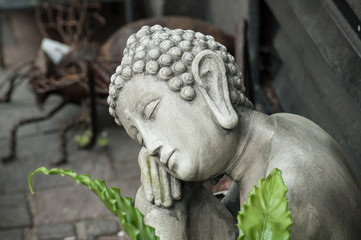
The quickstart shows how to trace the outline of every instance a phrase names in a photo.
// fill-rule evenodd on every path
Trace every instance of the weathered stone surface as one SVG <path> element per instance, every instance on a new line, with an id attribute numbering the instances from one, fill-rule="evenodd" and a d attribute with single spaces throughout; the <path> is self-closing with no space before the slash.
<path id="1" fill-rule="evenodd" d="M 44 133 L 52 131 L 56 131 L 56 132 L 60 133 L 61 128 L 70 121 L 75 118 L 81 115 L 81 107 L 77 105 L 68 104 L 56 114 L 51 118 L 45 121 L 42 121 L 36 124 L 39 131 L 40 132 Z M 55 101 L 50 102 L 48 103 L 47 101 L 44 112 L 42 113 L 45 113 L 52 109 L 55 105 Z M 76 127 L 72 129 L 79 129 L 79 127 Z M 60 102 L 58 98 L 56 102 Z"/>
<path id="2" fill-rule="evenodd" d="M 58 134 L 47 134 L 44 135 L 22 138 L 19 141 L 18 156 L 16 160 L 7 164 L 0 168 L 0 193 L 19 191 L 20 190 L 28 191 L 27 178 L 29 174 L 39 167 L 44 166 L 50 168 L 54 167 L 51 164 L 58 160 L 60 156 L 58 149 L 60 144 Z M 86 150 L 78 149 L 75 144 L 74 140 L 70 140 L 68 145 L 69 155 L 69 163 L 62 166 L 64 168 L 70 168 L 80 174 L 90 174 L 92 178 L 97 178 L 107 180 L 111 179 L 115 177 L 114 169 L 108 159 L 107 153 L 106 149 L 97 147 L 91 150 Z M 60 186 L 73 185 L 73 181 L 69 179 L 58 176 L 47 176 L 39 174 L 34 177 L 34 185 L 35 189 L 39 189 Z M 0 140 L 0 149 L 7 148 L 8 141 Z M 4 155 L 1 152 L 1 157 Z"/>
<path id="3" fill-rule="evenodd" d="M 23 239 L 26 240 L 38 240 L 37 233 L 37 229 L 34 227 L 30 227 L 23 229 Z"/>
<path id="4" fill-rule="evenodd" d="M 24 194 L 20 193 L 15 193 L 17 194 L 1 195 L 0 196 L 0 229 L 18 227 L 23 227 L 31 225 L 31 220 L 27 203 L 26 199 Z"/>
<path id="5" fill-rule="evenodd" d="M 50 133 L 50 135 L 22 138 L 17 142 L 19 143 L 17 158 L 13 161 L 4 165 L 0 169 L 0 193 L 5 193 L 23 190 L 28 191 L 27 180 L 28 175 L 38 167 L 43 166 L 50 166 L 51 162 L 56 160 L 56 156 L 54 153 L 57 149 L 55 144 L 57 139 L 56 135 Z M 0 140 L 0 149 L 8 149 L 8 141 Z M 55 181 L 49 178 L 41 183 L 49 184 Z M 0 157 L 4 157 L 8 152 L 7 150 L 2 152 Z M 60 179 L 60 184 L 63 184 Z"/>
<path id="6" fill-rule="evenodd" d="M 100 236 L 116 234 L 120 229 L 120 228 L 117 217 L 113 219 L 101 219 L 89 221 L 85 221 L 84 223 L 86 232 L 86 239 L 90 240 L 95 239 L 95 238 Z"/>
<path id="7" fill-rule="evenodd" d="M 17 111 L 13 111 L 15 110 L 9 108 L 8 106 L 4 107 L 4 104 L 0 104 L 0 138 L 3 139 L 9 139 L 10 137 L 10 131 L 13 126 L 22 119 L 26 118 L 27 117 L 31 117 L 39 114 L 41 112 L 34 107 L 16 107 Z M 30 124 L 20 128 L 18 132 L 18 136 L 24 136 L 32 134 L 36 134 L 37 131 L 36 124 Z M 2 151 L 2 155 L 6 152 Z M 14 107 L 16 106 L 11 106 Z"/>
<path id="8" fill-rule="evenodd" d="M 130 239 L 126 234 L 125 232 L 121 231 L 116 235 L 106 236 L 101 236 L 96 239 L 98 240 L 130 240 Z"/>
<path id="9" fill-rule="evenodd" d="M 109 156 L 114 163 L 117 175 L 123 178 L 128 177 L 135 176 L 139 176 L 140 172 L 138 162 L 138 154 L 140 150 L 141 146 L 129 138 L 124 129 L 116 126 L 108 129 L 109 139 L 111 140 L 109 143 Z"/>
<path id="10" fill-rule="evenodd" d="M 70 237 L 75 236 L 75 232 L 74 227 L 72 224 L 68 223 L 65 223 L 61 224 L 51 224 L 38 226 L 37 231 L 37 235 L 39 239 L 40 240 L 48 240 L 63 239 L 67 237 Z"/>
<path id="11" fill-rule="evenodd" d="M 0 116 L 0 138 L 10 138 L 10 129 L 18 122 L 23 119 L 32 117 L 41 116 L 45 114 L 62 100 L 56 96 L 52 96 L 47 100 L 42 109 L 37 106 L 35 99 L 33 95 L 26 85 L 28 81 L 24 81 L 16 90 L 12 102 L 5 104 L 0 104 L 0 112 L 2 113 Z M 48 120 L 33 123 L 25 125 L 19 128 L 18 132 L 18 136 L 36 135 L 44 132 L 58 129 L 70 119 L 80 113 L 79 108 L 75 106 L 71 105 L 67 106 Z"/>
<path id="12" fill-rule="evenodd" d="M 93 179 L 97 178 L 103 180 L 108 180 L 112 179 L 116 176 L 114 167 L 112 163 L 109 159 L 108 149 L 103 147 L 99 147 L 97 146 L 92 149 L 88 150 L 84 149 L 79 149 L 73 139 L 68 147 L 69 155 L 68 159 L 69 163 L 64 165 L 69 167 L 79 174 L 89 174 Z"/>
<path id="13" fill-rule="evenodd" d="M 34 213 L 35 211 L 34 221 L 36 225 L 74 221 L 84 219 L 104 217 L 112 215 L 94 193 L 85 186 L 78 185 L 70 187 L 65 187 L 49 190 L 38 191 L 36 196 L 34 199 Z"/>
<path id="14" fill-rule="evenodd" d="M 123 231 L 120 231 L 117 235 L 120 239 L 121 240 L 130 240 L 129 236 Z"/>
<path id="15" fill-rule="evenodd" d="M 214 180 L 215 176 L 228 175 L 237 185 L 230 190 L 234 193 L 224 199 L 231 203 L 232 209 L 236 209 L 249 198 L 249 192 L 259 179 L 271 173 L 275 169 L 283 171 L 283 179 L 288 188 L 288 206 L 293 216 L 291 229 L 293 238 L 359 239 L 361 235 L 359 225 L 361 208 L 353 203 L 361 201 L 360 185 L 346 165 L 345 158 L 336 142 L 317 125 L 300 116 L 283 113 L 268 115 L 255 111 L 252 105 L 244 95 L 245 89 L 233 57 L 220 45 L 215 46 L 214 40 L 198 32 L 177 30 L 173 31 L 158 25 L 153 27 L 145 26 L 135 34 L 129 37 L 123 60 L 112 77 L 109 89 L 109 112 L 118 124 L 123 126 L 130 137 L 143 145 L 138 160 L 140 166 L 142 187 L 138 191 L 136 205 L 144 215 L 144 222 L 155 228 L 155 233 L 162 239 L 176 240 L 191 239 L 236 239 L 237 231 L 234 216 L 209 192 L 201 184 L 206 180 Z M 330 87 L 325 80 L 319 89 L 333 97 L 328 100 L 332 103 L 337 102 L 337 92 L 330 94 Z M 325 76 L 323 71 L 319 71 L 320 79 L 324 80 Z M 172 56 L 178 56 L 179 62 L 173 63 Z M 173 50 L 173 46 L 180 46 L 181 50 Z M 315 64 L 314 59 L 303 63 Z M 191 58 L 179 57 L 180 53 Z M 186 84 L 194 80 L 192 87 Z M 344 112 L 343 116 L 349 117 L 349 113 Z M 335 222 L 335 215 L 339 221 Z M 181 185 L 178 180 L 184 181 Z M 318 224 L 321 218 L 322 224 Z"/>
<path id="16" fill-rule="evenodd" d="M 68 105 L 49 120 L 28 125 L 20 128 L 19 133 L 17 159 L 10 163 L 0 165 L 0 239 L 18 240 L 61 239 L 68 236 L 75 238 L 75 221 L 81 222 L 85 219 L 94 219 L 108 217 L 115 218 L 103 205 L 92 192 L 83 186 L 76 187 L 72 179 L 56 176 L 46 176 L 39 174 L 34 177 L 35 197 L 28 194 L 29 205 L 25 196 L 29 192 L 27 182 L 28 175 L 37 168 L 41 166 L 52 168 L 52 163 L 59 159 L 60 155 L 59 147 L 60 142 L 58 129 L 70 119 L 81 113 L 78 105 Z M 76 128 L 67 134 L 68 141 L 69 163 L 60 167 L 72 169 L 80 174 L 90 174 L 93 178 L 106 179 L 109 186 L 116 186 L 121 189 L 122 195 L 134 197 L 139 184 L 139 168 L 137 164 L 137 152 L 140 147 L 129 139 L 125 142 L 112 143 L 110 147 L 106 148 L 96 147 L 89 150 L 83 150 L 79 149 L 73 139 L 75 134 L 81 134 L 84 128 Z M 8 154 L 10 129 L 19 120 L 27 117 L 38 116 L 48 111 L 61 99 L 56 96 L 50 96 L 44 106 L 44 110 L 40 110 L 36 105 L 34 96 L 29 88 L 27 78 L 15 90 L 11 102 L 6 104 L 0 104 L 0 159 Z M 24 20 L 25 13 L 21 12 L 20 16 L 11 18 L 14 25 L 9 33 L 22 33 L 16 35 L 17 43 L 13 44 L 13 49 L 24 43 L 37 46 L 28 47 L 28 51 L 21 49 L 6 56 L 6 61 L 16 63 L 33 54 L 36 50 L 40 41 L 28 41 L 29 31 L 23 27 L 29 28 L 29 19 Z M 115 128 L 125 136 L 126 132 L 115 125 L 113 118 L 108 115 L 108 108 L 98 106 L 99 122 L 99 131 L 105 129 L 110 137 L 118 137 Z M 101 239 L 124 239 L 112 233 L 102 233 Z M 7 70 L 0 69 L 0 79 L 4 79 Z M 33 226 L 31 218 L 32 213 L 37 220 Z M 4 93 L 5 87 L 0 89 L 0 96 Z M 19 51 L 21 58 L 15 59 L 14 55 L 19 56 Z M 6 34 L 2 37 L 8 38 L 11 34 Z M 129 159 L 133 159 L 131 163 L 125 162 Z M 9 26 L 3 22 L 3 28 Z M 115 148 L 111 155 L 110 148 Z M 126 147 L 129 142 L 132 147 Z M 82 189 L 79 196 L 78 189 Z M 117 156 L 113 158 L 113 152 Z M 88 239 L 85 237 L 77 239 Z M 23 21 L 19 25 L 19 20 Z M 6 52 L 10 53 L 6 47 Z M 30 32 L 34 32 L 32 28 Z"/>
<path id="17" fill-rule="evenodd" d="M 36 196 L 34 197 L 30 196 L 29 198 L 33 203 L 35 216 L 34 217 L 34 221 L 36 225 L 53 223 L 57 223 L 75 220 L 79 220 L 83 219 L 109 217 L 113 215 L 103 204 L 99 198 L 90 190 L 86 187 L 81 185 L 75 185 L 77 186 L 64 187 L 48 190 L 44 190 L 36 191 Z M 120 189 L 122 196 L 130 197 L 134 200 L 136 192 L 140 184 L 139 181 L 139 177 L 134 177 L 132 178 L 120 178 L 107 182 L 107 187 L 116 187 Z"/>
<path id="18" fill-rule="evenodd" d="M 130 176 L 128 177 L 119 177 L 107 183 L 108 187 L 115 187 L 120 189 L 120 192 L 123 197 L 129 197 L 133 199 L 133 203 L 134 202 L 135 196 L 138 189 L 140 185 L 140 177 L 138 176 Z"/>
<path id="19" fill-rule="evenodd" d="M 16 87 L 17 88 L 13 91 L 13 95 L 11 97 L 11 102 L 9 103 L 4 104 L 0 104 L 1 109 L 11 109 L 14 107 L 21 107 L 23 108 L 28 107 L 32 107 L 36 108 L 35 103 L 36 103 L 36 99 L 35 99 L 33 94 L 29 88 L 28 81 L 28 79 L 24 79 L 24 81 Z M 9 71 L 2 71 L 0 72 L 2 79 L 6 78 Z M 6 83 L 6 88 L 4 85 L 4 89 L 1 89 L 1 94 L 3 94 L 8 86 Z M 38 111 L 40 111 L 39 108 Z"/>
<path id="20" fill-rule="evenodd" d="M 21 229 L 14 229 L 10 230 L 3 230 L 5 231 L 0 230 L 0 239 L 3 240 L 22 240 L 23 238 L 23 234 Z"/>

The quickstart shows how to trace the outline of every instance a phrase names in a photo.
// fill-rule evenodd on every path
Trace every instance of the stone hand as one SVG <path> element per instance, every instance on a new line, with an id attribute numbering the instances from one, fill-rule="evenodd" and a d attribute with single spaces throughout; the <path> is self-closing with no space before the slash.
<path id="1" fill-rule="evenodd" d="M 181 197 L 181 185 L 180 181 L 170 174 L 161 166 L 157 163 L 158 157 L 156 156 L 150 156 L 148 150 L 143 147 L 139 153 L 138 157 L 138 161 L 141 171 L 141 181 L 147 200 L 151 203 L 153 203 L 157 206 L 161 206 L 167 208 L 172 206 L 174 200 L 179 200 Z"/>

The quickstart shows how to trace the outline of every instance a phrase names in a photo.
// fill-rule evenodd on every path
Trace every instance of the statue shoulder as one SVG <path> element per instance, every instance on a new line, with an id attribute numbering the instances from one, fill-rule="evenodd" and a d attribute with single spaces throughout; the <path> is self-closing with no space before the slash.
<path id="1" fill-rule="evenodd" d="M 277 113 L 270 116 L 275 120 L 280 130 L 282 127 L 288 128 L 286 129 L 295 131 L 297 130 L 302 131 L 309 131 L 307 130 L 317 131 L 317 134 L 321 133 L 329 135 L 321 128 L 321 127 L 312 121 L 302 116 L 294 114 L 288 113 Z"/>
<path id="2" fill-rule="evenodd" d="M 344 158 L 343 154 L 339 146 L 328 133 L 315 123 L 304 117 L 298 115 L 286 113 L 277 113 L 270 116 L 274 119 L 275 125 L 275 140 L 277 144 L 274 144 L 275 146 L 282 147 L 281 152 L 285 152 L 285 150 L 293 151 L 293 156 L 310 158 L 319 157 L 319 155 L 335 158 Z"/>
<path id="3" fill-rule="evenodd" d="M 281 113 L 270 116 L 274 119 L 276 127 L 275 136 L 273 140 L 270 158 L 269 171 L 272 171 L 273 167 L 283 168 L 293 175 L 298 177 L 299 181 L 303 179 L 307 180 L 311 177 L 318 177 L 322 175 L 324 180 L 328 181 L 336 175 L 341 173 L 340 179 L 346 179 L 350 171 L 346 165 L 347 160 L 338 144 L 321 127 L 304 117 L 292 114 Z M 334 181 L 340 181 L 335 178 Z"/>
<path id="4" fill-rule="evenodd" d="M 345 164 L 346 159 L 337 143 L 323 130 L 318 125 L 303 117 L 291 114 L 280 113 L 272 115 L 277 126 L 275 136 L 272 145 L 267 174 L 275 168 L 279 168 L 282 172 L 283 179 L 288 188 L 286 196 L 289 200 L 289 206 L 295 223 L 291 230 L 295 234 L 292 236 L 303 236 L 308 240 L 312 235 L 316 239 L 357 239 L 361 234 L 361 230 L 357 225 L 361 220 L 359 213 L 361 209 L 358 203 L 361 202 L 361 196 L 360 187 L 353 177 L 351 171 Z M 339 222 L 348 223 L 340 226 Z M 340 236 L 349 236 L 344 238 Z"/>

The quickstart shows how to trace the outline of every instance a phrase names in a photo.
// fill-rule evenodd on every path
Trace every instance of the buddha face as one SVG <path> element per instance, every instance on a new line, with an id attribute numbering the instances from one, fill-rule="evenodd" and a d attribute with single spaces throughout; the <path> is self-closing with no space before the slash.
<path id="1" fill-rule="evenodd" d="M 186 181 L 202 181 L 218 175 L 224 171 L 235 154 L 236 144 L 229 130 L 226 130 L 219 125 L 207 103 L 200 93 L 196 90 L 197 97 L 193 101 L 187 102 L 180 98 L 178 94 L 170 91 L 167 85 L 153 76 L 134 76 L 124 87 L 119 93 L 117 102 L 116 113 L 128 134 L 131 138 L 148 149 L 152 155 L 158 155 L 160 164 L 170 173 L 180 179 Z"/>

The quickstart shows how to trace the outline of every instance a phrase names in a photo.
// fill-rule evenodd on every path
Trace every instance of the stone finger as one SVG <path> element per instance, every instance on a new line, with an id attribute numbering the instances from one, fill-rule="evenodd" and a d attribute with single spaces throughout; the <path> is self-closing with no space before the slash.
<path id="1" fill-rule="evenodd" d="M 156 158 L 151 156 L 149 157 L 150 161 L 150 170 L 152 187 L 154 198 L 154 202 L 157 206 L 161 206 L 162 205 L 161 196 L 161 186 L 159 177 L 159 173 L 158 169 L 159 167 L 154 158 Z"/>
<path id="2" fill-rule="evenodd" d="M 160 178 L 162 195 L 161 194 L 162 199 L 162 203 L 165 208 L 167 208 L 171 207 L 173 202 L 172 199 L 170 183 L 170 174 L 167 172 L 161 167 L 159 167 L 159 174 Z"/>
<path id="3" fill-rule="evenodd" d="M 154 201 L 154 197 L 152 188 L 151 169 L 150 161 L 150 157 L 146 149 L 142 148 L 138 156 L 138 162 L 140 167 L 141 173 L 141 183 L 142 183 L 146 198 L 149 202 L 153 202 Z"/>
<path id="4" fill-rule="evenodd" d="M 175 176 L 170 176 L 171 180 L 171 191 L 172 197 L 174 200 L 178 200 L 181 199 L 182 193 L 181 188 L 181 184 L 180 180 L 174 177 Z"/>

